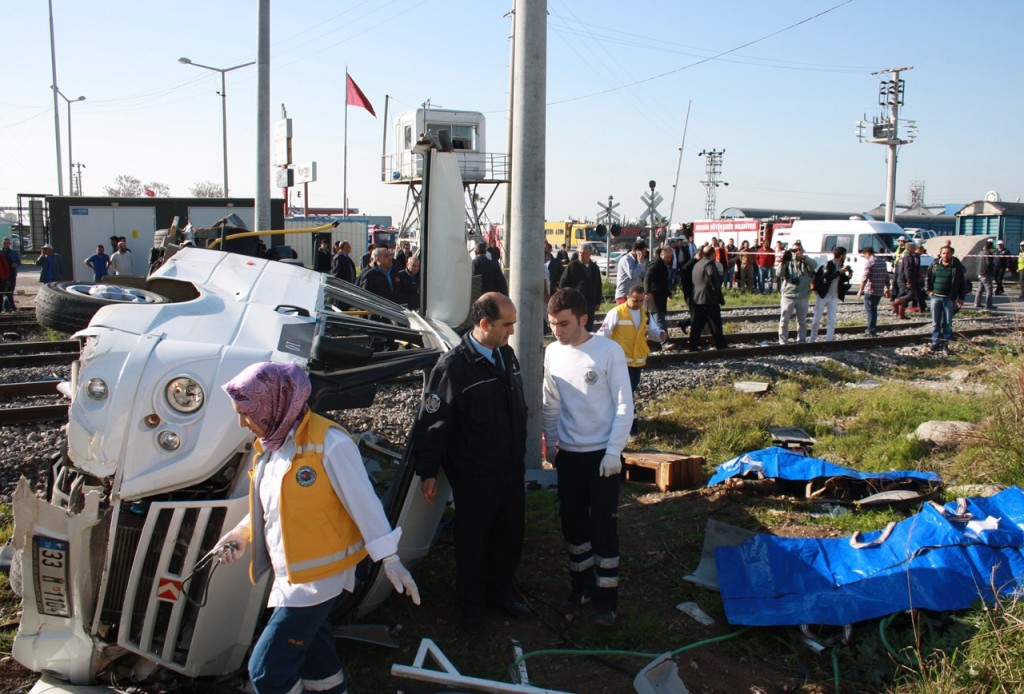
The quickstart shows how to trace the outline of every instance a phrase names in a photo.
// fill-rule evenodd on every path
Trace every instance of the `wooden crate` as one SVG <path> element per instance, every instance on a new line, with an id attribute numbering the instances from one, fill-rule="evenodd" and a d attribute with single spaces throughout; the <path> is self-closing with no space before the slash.
<path id="1" fill-rule="evenodd" d="M 623 452 L 626 465 L 626 478 L 631 481 L 649 481 L 653 471 L 654 482 L 660 491 L 664 491 L 696 487 L 703 482 L 703 466 L 706 460 L 701 456 L 689 456 L 676 453 L 648 451 L 644 452 Z"/>

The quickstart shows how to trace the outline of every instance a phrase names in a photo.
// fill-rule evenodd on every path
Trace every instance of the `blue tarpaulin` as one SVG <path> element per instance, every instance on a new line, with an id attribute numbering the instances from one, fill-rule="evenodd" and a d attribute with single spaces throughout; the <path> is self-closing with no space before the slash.
<path id="1" fill-rule="evenodd" d="M 742 454 L 731 459 L 720 465 L 708 483 L 709 487 L 723 482 L 729 478 L 747 476 L 754 474 L 768 478 L 791 480 L 811 480 L 820 478 L 841 477 L 863 480 L 898 480 L 915 479 L 939 483 L 942 479 L 938 473 L 911 471 L 865 472 L 855 471 L 829 462 L 822 459 L 806 456 L 778 447 L 771 447 Z"/>
<path id="2" fill-rule="evenodd" d="M 759 535 L 740 545 L 715 549 L 718 582 L 729 623 L 760 626 L 813 624 L 841 626 L 913 608 L 941 611 L 967 608 L 980 598 L 991 604 L 996 594 L 1009 594 L 1021 589 L 1024 573 L 1024 491 L 1014 486 L 992 497 L 965 499 L 959 516 L 957 501 L 941 506 L 930 502 L 917 514 L 883 530 L 869 532 L 852 538 L 808 539 Z"/>

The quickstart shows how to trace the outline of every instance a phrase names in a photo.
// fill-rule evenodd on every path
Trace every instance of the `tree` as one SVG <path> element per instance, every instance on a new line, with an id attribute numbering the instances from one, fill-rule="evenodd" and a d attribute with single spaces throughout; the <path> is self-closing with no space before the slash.
<path id="1" fill-rule="evenodd" d="M 160 182 L 152 181 L 144 185 L 144 194 L 149 197 L 169 197 L 170 193 L 170 189 L 168 185 Z M 152 196 L 148 193 L 152 191 Z"/>
<path id="2" fill-rule="evenodd" d="M 137 177 L 125 174 L 117 175 L 113 186 L 105 186 L 104 190 L 108 196 L 115 197 L 169 197 L 170 188 L 166 184 L 154 181 L 144 184 Z"/>
<path id="3" fill-rule="evenodd" d="M 105 186 L 104 189 L 107 195 L 113 197 L 143 197 L 143 189 L 141 181 L 136 177 L 125 174 L 121 174 L 116 177 L 115 182 L 113 186 Z"/>
<path id="4" fill-rule="evenodd" d="M 220 198 L 224 197 L 223 190 L 221 185 L 208 181 L 194 183 L 190 189 L 192 196 L 202 198 Z"/>

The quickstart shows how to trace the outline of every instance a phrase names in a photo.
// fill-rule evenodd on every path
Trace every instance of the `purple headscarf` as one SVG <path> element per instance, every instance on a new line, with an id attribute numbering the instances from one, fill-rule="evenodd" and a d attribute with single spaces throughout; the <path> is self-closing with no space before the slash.
<path id="1" fill-rule="evenodd" d="M 250 417 L 266 434 L 259 440 L 267 451 L 276 451 L 282 446 L 294 425 L 305 413 L 311 389 L 310 377 L 303 368 L 293 363 L 262 362 L 251 365 L 222 387 L 242 412 Z"/>

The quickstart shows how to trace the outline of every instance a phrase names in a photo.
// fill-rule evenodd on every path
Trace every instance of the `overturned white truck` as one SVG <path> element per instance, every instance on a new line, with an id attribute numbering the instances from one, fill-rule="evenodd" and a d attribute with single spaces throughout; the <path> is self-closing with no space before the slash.
<path id="1" fill-rule="evenodd" d="M 422 316 L 326 275 L 285 263 L 212 250 L 184 248 L 152 275 L 148 287 L 162 287 L 171 299 L 158 303 L 113 303 L 100 309 L 79 334 L 83 350 L 64 389 L 71 398 L 66 452 L 52 470 L 48 498 L 38 498 L 23 479 L 14 496 L 16 562 L 22 566 L 24 611 L 12 653 L 26 667 L 72 683 L 89 683 L 114 663 L 134 659 L 140 671 L 152 671 L 154 664 L 190 677 L 223 676 L 241 669 L 265 604 L 266 582 L 251 586 L 244 561 L 226 565 L 200 561 L 246 512 L 252 435 L 240 427 L 221 385 L 251 363 L 268 360 L 297 362 L 307 367 L 314 387 L 309 406 L 320 413 L 370 405 L 377 385 L 403 373 L 428 370 L 458 339 L 452 328 L 468 312 L 470 271 L 464 248 L 461 180 L 439 152 L 432 153 L 441 163 L 430 193 L 440 205 L 447 197 L 455 224 L 442 224 L 443 208 L 429 212 L 437 220 L 424 270 L 427 309 Z M 403 528 L 399 556 L 409 566 L 428 551 L 444 507 L 425 504 L 405 454 L 362 448 L 370 476 L 392 524 Z M 336 622 L 350 622 L 383 602 L 393 590 L 378 567 L 367 562 L 360 570 L 357 589 L 338 605 Z"/>

